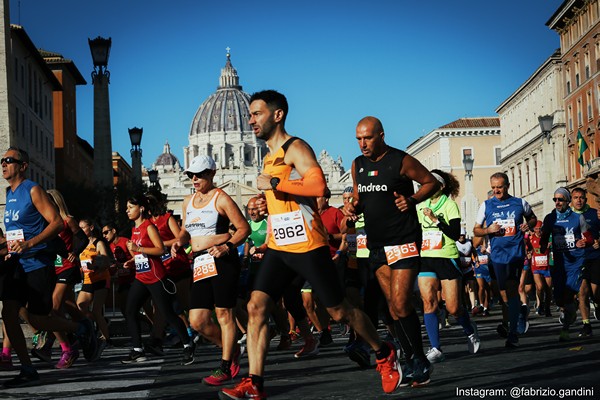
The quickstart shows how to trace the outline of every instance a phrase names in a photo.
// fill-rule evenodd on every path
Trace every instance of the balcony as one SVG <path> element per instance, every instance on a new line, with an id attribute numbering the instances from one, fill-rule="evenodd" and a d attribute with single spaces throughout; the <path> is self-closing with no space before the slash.
<path id="1" fill-rule="evenodd" d="M 582 171 L 584 176 L 587 176 L 600 173 L 600 157 L 596 157 L 596 158 L 590 160 L 586 162 L 583 166 L 583 171 Z"/>

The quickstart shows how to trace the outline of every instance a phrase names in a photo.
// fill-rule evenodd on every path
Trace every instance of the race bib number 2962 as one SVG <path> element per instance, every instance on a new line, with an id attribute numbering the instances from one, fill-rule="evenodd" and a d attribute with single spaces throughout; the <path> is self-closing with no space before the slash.
<path id="1" fill-rule="evenodd" d="M 296 211 L 280 214 L 271 215 L 270 218 L 271 227 L 273 236 L 277 245 L 280 246 L 306 242 L 308 240 L 303 217 L 301 211 Z"/>

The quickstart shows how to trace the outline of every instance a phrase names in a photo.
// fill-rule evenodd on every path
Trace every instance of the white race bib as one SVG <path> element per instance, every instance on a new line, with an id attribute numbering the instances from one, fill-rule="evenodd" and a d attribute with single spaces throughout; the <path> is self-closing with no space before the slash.
<path id="1" fill-rule="evenodd" d="M 305 227 L 303 215 L 300 210 L 281 214 L 270 215 L 270 219 L 273 236 L 277 245 L 282 246 L 299 243 L 306 242 L 309 240 L 308 239 Z"/>
<path id="2" fill-rule="evenodd" d="M 136 254 L 134 258 L 135 262 L 136 269 L 136 273 L 145 273 L 150 271 L 151 267 L 147 256 L 143 254 Z"/>
<path id="3" fill-rule="evenodd" d="M 215 260 L 213 256 L 209 254 L 203 254 L 198 256 L 194 258 L 193 275 L 193 282 L 195 282 L 218 275 L 216 267 Z"/>
<path id="4" fill-rule="evenodd" d="M 438 250 L 442 249 L 442 240 L 443 234 L 440 230 L 431 231 L 433 230 L 422 231 L 422 251 L 429 250 Z"/>
<path id="5" fill-rule="evenodd" d="M 13 251 L 13 247 L 16 243 L 25 241 L 23 229 L 16 229 L 14 230 L 10 230 L 6 232 L 7 248 L 9 253 Z"/>

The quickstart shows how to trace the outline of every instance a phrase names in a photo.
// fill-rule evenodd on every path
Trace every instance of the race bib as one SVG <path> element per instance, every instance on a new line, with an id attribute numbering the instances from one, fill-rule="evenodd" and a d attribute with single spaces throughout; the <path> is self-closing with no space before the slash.
<path id="1" fill-rule="evenodd" d="M 504 231 L 504 234 L 501 236 L 513 236 L 516 234 L 516 230 L 515 221 L 512 217 L 508 219 L 499 219 L 495 221 Z"/>
<path id="2" fill-rule="evenodd" d="M 54 263 L 55 268 L 59 268 L 63 266 L 63 260 L 61 256 L 59 255 L 57 255 L 55 260 Z"/>
<path id="3" fill-rule="evenodd" d="M 145 273 L 150 271 L 151 269 L 148 257 L 146 255 L 142 254 L 136 254 L 134 258 L 136 269 L 136 273 Z"/>
<path id="4" fill-rule="evenodd" d="M 278 246 L 282 246 L 305 242 L 309 241 L 305 229 L 304 219 L 300 210 L 296 211 L 280 214 L 270 215 L 272 232 L 275 241 Z"/>
<path id="5" fill-rule="evenodd" d="M 357 250 L 367 250 L 367 236 L 363 234 L 359 234 L 356 236 Z"/>
<path id="6" fill-rule="evenodd" d="M 419 252 L 415 242 L 411 243 L 391 246 L 384 246 L 384 249 L 388 266 L 400 260 L 419 256 Z"/>
<path id="7" fill-rule="evenodd" d="M 23 229 L 17 229 L 15 230 L 10 230 L 6 232 L 7 248 L 9 253 L 14 252 L 13 247 L 16 243 L 23 242 L 25 241 Z"/>
<path id="8" fill-rule="evenodd" d="M 352 254 L 356 254 L 357 248 L 357 235 L 355 234 L 347 234 L 346 236 L 346 240 L 348 244 L 348 252 Z"/>
<path id="9" fill-rule="evenodd" d="M 480 265 L 484 265 L 488 264 L 488 255 L 479 255 L 478 257 Z"/>
<path id="10" fill-rule="evenodd" d="M 547 267 L 548 265 L 548 257 L 545 255 L 542 255 L 538 256 L 534 256 L 534 262 L 537 267 Z"/>
<path id="11" fill-rule="evenodd" d="M 215 263 L 214 257 L 209 254 L 203 254 L 194 258 L 193 275 L 193 281 L 195 282 L 218 275 Z"/>
<path id="12" fill-rule="evenodd" d="M 576 240 L 575 239 L 575 235 L 573 234 L 565 234 L 564 237 L 566 243 L 569 248 L 574 248 Z"/>
<path id="13" fill-rule="evenodd" d="M 92 263 L 93 260 L 91 259 L 81 259 L 80 261 L 81 269 L 84 273 L 88 273 L 92 271 L 89 268 L 89 267 Z"/>
<path id="14" fill-rule="evenodd" d="M 472 262 L 472 258 L 470 257 L 460 257 L 462 267 L 471 267 Z"/>
<path id="15" fill-rule="evenodd" d="M 442 240 L 443 232 L 439 231 L 423 231 L 422 238 L 422 251 L 434 250 L 438 250 L 442 249 Z"/>

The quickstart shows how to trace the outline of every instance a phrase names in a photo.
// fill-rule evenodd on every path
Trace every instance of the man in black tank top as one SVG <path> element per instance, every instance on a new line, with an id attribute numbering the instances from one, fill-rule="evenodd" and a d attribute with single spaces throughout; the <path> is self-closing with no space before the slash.
<path id="1" fill-rule="evenodd" d="M 347 211 L 357 215 L 364 213 L 367 246 L 370 251 L 369 262 L 377 277 L 388 302 L 394 321 L 395 332 L 406 355 L 407 363 L 407 375 L 413 386 L 428 384 L 431 367 L 423 351 L 419 317 L 410 302 L 415 280 L 419 271 L 420 259 L 419 254 L 422 235 L 415 208 L 416 204 L 430 197 L 439 189 L 439 184 L 430 172 L 417 160 L 403 151 L 389 146 L 385 143 L 383 127 L 380 121 L 374 117 L 365 117 L 357 124 L 356 135 L 362 154 L 353 161 L 352 170 L 354 185 L 354 201 L 347 205 Z M 413 180 L 421 185 L 418 191 L 414 192 Z"/>

